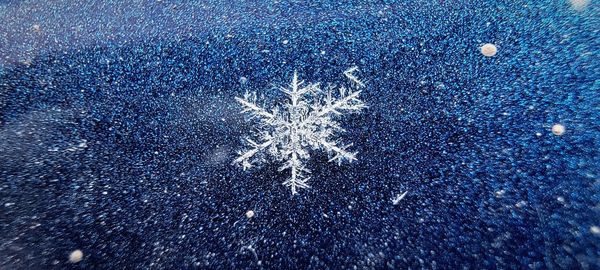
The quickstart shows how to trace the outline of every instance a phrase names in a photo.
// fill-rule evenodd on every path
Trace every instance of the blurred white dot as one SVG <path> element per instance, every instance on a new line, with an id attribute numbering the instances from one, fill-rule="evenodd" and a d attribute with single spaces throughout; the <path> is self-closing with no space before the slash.
<path id="1" fill-rule="evenodd" d="M 591 0 L 570 0 L 570 5 L 571 3 L 572 8 L 578 11 L 582 11 L 583 10 L 589 5 L 590 1 Z"/>
<path id="2" fill-rule="evenodd" d="M 245 215 L 246 215 L 246 217 L 250 219 L 250 218 L 254 217 L 255 214 L 253 210 L 248 210 L 250 211 L 247 211 Z"/>
<path id="3" fill-rule="evenodd" d="M 31 67 L 32 61 L 31 59 L 30 59 L 25 59 L 21 61 L 22 64 L 29 67 L 30 65 Z"/>
<path id="4" fill-rule="evenodd" d="M 563 135 L 565 131 L 565 126 L 561 124 L 554 124 L 552 128 L 552 133 L 558 136 Z"/>
<path id="5" fill-rule="evenodd" d="M 81 261 L 83 257 L 83 252 L 81 250 L 77 249 L 72 252 L 71 253 L 69 256 L 69 261 L 72 263 L 77 263 Z"/>
<path id="6" fill-rule="evenodd" d="M 481 53 L 485 56 L 490 57 L 495 56 L 497 52 L 497 48 L 494 44 L 488 43 L 486 44 L 484 44 L 481 48 Z"/>
<path id="7" fill-rule="evenodd" d="M 560 196 L 556 198 L 558 199 L 557 200 L 562 203 L 566 202 L 565 201 L 564 197 Z"/>
<path id="8" fill-rule="evenodd" d="M 590 232 L 596 235 L 599 235 L 600 233 L 600 227 L 596 226 L 591 226 L 590 228 Z"/>
<path id="9" fill-rule="evenodd" d="M 284 40 L 283 43 L 284 45 L 289 43 L 289 40 Z"/>
<path id="10" fill-rule="evenodd" d="M 246 84 L 248 80 L 246 77 L 242 76 L 241 78 L 240 76 L 239 83 L 242 84 Z"/>
<path id="11" fill-rule="evenodd" d="M 325 55 L 326 51 L 322 50 L 320 53 L 322 54 L 320 55 Z"/>

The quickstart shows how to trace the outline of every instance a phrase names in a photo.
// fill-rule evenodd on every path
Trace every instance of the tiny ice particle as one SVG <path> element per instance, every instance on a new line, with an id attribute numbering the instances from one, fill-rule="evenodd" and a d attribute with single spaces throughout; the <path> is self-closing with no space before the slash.
<path id="1" fill-rule="evenodd" d="M 247 214 L 245 214 L 248 219 L 252 218 L 252 216 L 253 218 L 255 214 L 253 210 L 250 210 L 245 213 Z"/>
<path id="2" fill-rule="evenodd" d="M 408 192 L 409 191 L 405 191 L 405 192 L 399 195 L 394 199 L 393 200 L 393 205 L 398 205 L 401 200 L 405 197 Z"/>
<path id="3" fill-rule="evenodd" d="M 79 143 L 78 147 L 81 148 L 86 148 L 87 146 L 87 142 L 88 141 L 84 140 L 83 141 Z"/>
<path id="4" fill-rule="evenodd" d="M 557 198 L 558 202 L 564 203 L 565 201 L 564 197 L 560 196 L 558 197 Z"/>
<path id="5" fill-rule="evenodd" d="M 485 56 L 490 57 L 495 56 L 497 52 L 497 47 L 493 44 L 489 43 L 485 43 L 481 48 L 481 53 Z"/>
<path id="6" fill-rule="evenodd" d="M 284 40 L 283 43 L 284 45 L 289 43 L 289 40 Z"/>
<path id="7" fill-rule="evenodd" d="M 565 131 L 565 126 L 561 124 L 554 124 L 552 128 L 552 133 L 558 136 L 563 135 Z"/>
<path id="8" fill-rule="evenodd" d="M 69 262 L 73 263 L 77 263 L 81 261 L 83 257 L 83 252 L 81 250 L 77 249 L 78 250 L 74 250 L 69 256 Z"/>
<path id="9" fill-rule="evenodd" d="M 585 9 L 589 4 L 590 2 L 590 0 L 570 0 L 571 7 L 577 11 L 581 11 Z"/>
<path id="10" fill-rule="evenodd" d="M 591 226 L 590 228 L 590 232 L 596 235 L 600 235 L 600 227 L 596 226 Z"/>
<path id="11" fill-rule="evenodd" d="M 524 201 L 520 201 L 514 205 L 518 208 L 520 208 L 525 207 L 527 204 L 528 203 Z"/>
<path id="12" fill-rule="evenodd" d="M 21 63 L 22 64 L 28 67 L 31 66 L 32 62 L 32 60 L 30 59 L 24 59 L 26 60 L 22 60 Z"/>

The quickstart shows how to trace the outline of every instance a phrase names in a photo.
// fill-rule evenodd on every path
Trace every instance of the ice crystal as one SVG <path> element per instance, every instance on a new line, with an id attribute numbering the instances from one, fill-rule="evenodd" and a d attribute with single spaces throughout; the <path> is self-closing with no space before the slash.
<path id="1" fill-rule="evenodd" d="M 283 184 L 291 188 L 293 194 L 297 194 L 298 188 L 309 188 L 307 183 L 310 178 L 310 171 L 305 164 L 310 158 L 309 150 L 324 150 L 330 157 L 330 161 L 337 161 L 339 165 L 343 161 L 351 162 L 356 159 L 356 154 L 347 150 L 352 144 L 342 145 L 336 135 L 345 131 L 338 122 L 340 117 L 345 113 L 362 111 L 366 106 L 359 98 L 363 84 L 353 73 L 358 69 L 354 66 L 343 73 L 350 81 L 349 87 L 329 85 L 323 89 L 319 83 L 305 83 L 299 80 L 296 71 L 289 87 L 280 87 L 281 91 L 287 95 L 288 99 L 269 110 L 257 105 L 256 93 L 246 93 L 243 98 L 236 97 L 236 101 L 240 103 L 245 113 L 258 124 L 250 137 L 245 138 L 246 149 L 239 152 L 239 157 L 234 160 L 234 164 L 240 164 L 245 170 L 270 158 L 283 163 L 279 170 L 291 170 L 291 176 Z"/>

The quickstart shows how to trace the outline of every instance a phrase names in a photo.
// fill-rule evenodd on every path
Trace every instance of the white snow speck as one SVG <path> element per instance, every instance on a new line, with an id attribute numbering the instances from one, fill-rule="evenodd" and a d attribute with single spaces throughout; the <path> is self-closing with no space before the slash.
<path id="1" fill-rule="evenodd" d="M 398 205 L 401 200 L 405 197 L 408 192 L 408 191 L 403 192 L 405 193 L 400 194 L 395 198 L 393 200 L 393 205 Z"/>

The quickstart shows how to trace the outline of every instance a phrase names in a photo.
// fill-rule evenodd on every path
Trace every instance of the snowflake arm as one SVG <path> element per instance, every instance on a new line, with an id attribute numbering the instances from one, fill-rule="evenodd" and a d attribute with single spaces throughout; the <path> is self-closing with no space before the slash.
<path id="1" fill-rule="evenodd" d="M 279 172 L 287 169 L 291 169 L 291 177 L 282 184 L 290 187 L 293 195 L 297 194 L 297 188 L 308 188 L 310 187 L 307 183 L 310 178 L 305 175 L 311 173 L 304 165 L 298 156 L 294 151 L 291 155 L 291 159 L 287 161 L 284 165 L 279 168 Z"/>
<path id="2" fill-rule="evenodd" d="M 320 145 L 325 148 L 326 151 L 335 155 L 331 158 L 330 158 L 329 162 L 333 161 L 337 161 L 340 165 L 342 161 L 346 160 L 350 162 L 355 161 L 356 159 L 356 153 L 352 153 L 345 150 L 353 145 L 351 144 L 339 147 L 336 142 L 329 142 L 324 139 L 322 139 L 318 141 Z"/>
<path id="3" fill-rule="evenodd" d="M 346 89 L 345 87 L 339 87 L 339 97 L 335 98 L 333 93 L 336 88 L 330 87 L 324 99 L 324 104 L 318 104 L 312 107 L 314 111 L 299 125 L 302 127 L 314 124 L 315 121 L 326 119 L 329 114 L 342 115 L 344 111 L 358 112 L 367 107 L 359 97 L 361 90 Z"/>
<path id="4" fill-rule="evenodd" d="M 334 113 L 340 115 L 342 110 L 349 111 L 359 111 L 366 107 L 362 101 L 359 98 L 361 91 L 359 90 L 356 91 L 348 90 L 344 87 L 339 88 L 340 98 L 336 100 L 333 97 L 332 90 L 329 91 L 325 100 L 326 105 L 321 108 L 316 114 L 316 118 L 322 117 L 330 113 Z"/>
<path id="5" fill-rule="evenodd" d="M 239 152 L 240 156 L 236 159 L 235 159 L 233 163 L 235 164 L 239 164 L 241 163 L 244 170 L 248 169 L 252 167 L 251 160 L 254 156 L 255 154 L 268 147 L 272 145 L 273 141 L 272 139 L 267 140 L 263 143 L 259 144 L 250 139 L 245 139 L 252 148 L 251 149 L 244 152 Z"/>
<path id="6" fill-rule="evenodd" d="M 290 97 L 291 104 L 294 106 L 298 106 L 298 102 L 302 99 L 305 94 L 309 93 L 313 93 L 319 89 L 320 84 L 310 84 L 305 87 L 301 87 L 302 84 L 304 84 L 304 81 L 298 81 L 298 76 L 295 70 L 293 79 L 289 89 L 281 86 L 280 90 L 285 93 Z"/>
<path id="7" fill-rule="evenodd" d="M 246 93 L 243 98 L 236 97 L 235 100 L 242 105 L 242 109 L 243 107 L 242 113 L 248 113 L 251 115 L 259 118 L 265 120 L 273 119 L 275 117 L 274 114 L 270 113 L 265 109 L 262 108 L 256 104 L 256 95 L 254 94 Z"/>
<path id="8" fill-rule="evenodd" d="M 358 67 L 356 66 L 353 67 L 345 71 L 344 74 L 349 79 L 360 87 L 365 87 L 364 83 L 357 78 L 353 73 L 354 72 L 358 70 Z"/>

